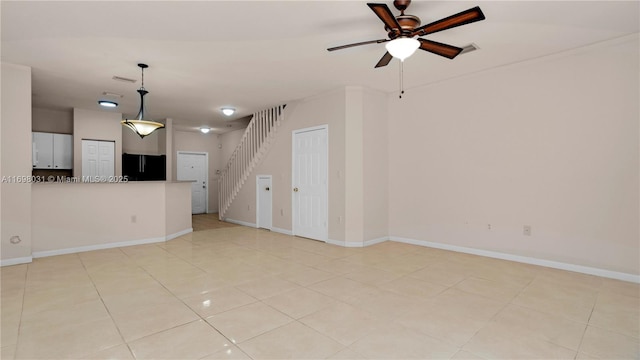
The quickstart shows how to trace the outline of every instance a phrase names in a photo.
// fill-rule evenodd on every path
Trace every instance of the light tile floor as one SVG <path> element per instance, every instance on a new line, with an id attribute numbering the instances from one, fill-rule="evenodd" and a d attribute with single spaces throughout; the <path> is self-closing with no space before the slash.
<path id="1" fill-rule="evenodd" d="M 344 248 L 241 226 L 195 232 L 165 243 L 112 249 L 38 259 L 29 264 L 1 268 L 1 359 L 20 358 L 73 359 L 77 358 L 108 359 L 425 359 L 525 359 L 638 359 L 640 355 L 640 287 L 636 284 L 546 268 L 392 242 L 387 242 L 364 248 Z"/>

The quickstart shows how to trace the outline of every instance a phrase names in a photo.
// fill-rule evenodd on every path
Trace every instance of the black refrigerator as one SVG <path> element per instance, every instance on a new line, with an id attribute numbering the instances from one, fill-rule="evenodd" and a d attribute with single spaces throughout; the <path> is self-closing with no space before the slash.
<path id="1" fill-rule="evenodd" d="M 129 154 L 122 154 L 122 170 L 123 176 L 127 177 L 129 181 L 149 181 L 166 180 L 166 155 L 151 155 Z"/>

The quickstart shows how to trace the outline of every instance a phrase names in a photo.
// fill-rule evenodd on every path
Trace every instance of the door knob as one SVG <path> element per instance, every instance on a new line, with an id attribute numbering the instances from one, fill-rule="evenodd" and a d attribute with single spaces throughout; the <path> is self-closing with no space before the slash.
<path id="1" fill-rule="evenodd" d="M 296 187 L 292 190 L 295 192 L 298 192 L 299 189 Z"/>
<path id="2" fill-rule="evenodd" d="M 268 191 L 271 189 L 268 187 L 266 187 L 265 190 Z"/>

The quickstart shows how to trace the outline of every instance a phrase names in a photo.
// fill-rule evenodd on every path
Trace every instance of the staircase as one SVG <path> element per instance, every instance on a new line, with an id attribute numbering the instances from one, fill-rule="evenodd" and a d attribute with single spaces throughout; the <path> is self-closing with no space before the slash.
<path id="1" fill-rule="evenodd" d="M 219 181 L 219 219 L 223 220 L 229 208 L 251 172 L 259 163 L 268 150 L 272 141 L 275 136 L 277 128 L 283 119 L 283 111 L 286 105 L 281 105 L 276 107 L 254 113 L 251 121 L 247 127 L 239 144 L 234 151 L 225 167 L 222 169 Z"/>

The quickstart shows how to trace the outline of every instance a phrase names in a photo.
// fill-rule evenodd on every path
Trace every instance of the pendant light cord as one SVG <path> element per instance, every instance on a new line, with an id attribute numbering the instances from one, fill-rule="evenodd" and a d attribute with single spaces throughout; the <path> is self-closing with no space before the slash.
<path id="1" fill-rule="evenodd" d="M 144 87 L 144 67 L 141 67 L 141 74 L 142 72 L 141 80 L 142 78 L 141 83 L 141 89 L 144 90 L 145 90 Z"/>

